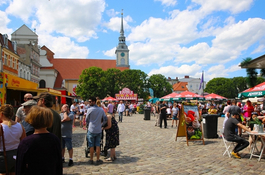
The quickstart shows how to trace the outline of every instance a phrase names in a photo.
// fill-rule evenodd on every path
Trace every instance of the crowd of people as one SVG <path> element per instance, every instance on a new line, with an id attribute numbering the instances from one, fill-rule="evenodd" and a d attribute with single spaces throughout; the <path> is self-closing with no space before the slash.
<path id="1" fill-rule="evenodd" d="M 53 98 L 51 94 L 45 92 L 33 97 L 31 93 L 24 94 L 24 102 L 15 114 L 15 120 L 13 120 L 14 110 L 12 106 L 7 104 L 1 106 L 0 113 L 1 127 L 3 128 L 3 132 L 0 131 L 1 136 L 0 144 L 4 138 L 5 143 L 0 145 L 0 159 L 5 151 L 8 162 L 0 161 L 0 174 L 4 174 L 7 172 L 10 174 L 62 174 L 64 162 L 66 164 L 65 155 L 65 149 L 67 149 L 69 156 L 68 166 L 73 166 L 74 164 L 72 139 L 73 135 L 73 128 L 78 125 L 87 131 L 87 141 L 90 154 L 89 164 L 94 164 L 98 165 L 104 162 L 100 158 L 100 144 L 103 132 L 105 132 L 105 143 L 104 150 L 110 150 L 109 157 L 106 157 L 106 161 L 115 161 L 117 157 L 114 149 L 119 145 L 119 131 L 118 122 L 115 118 L 115 114 L 119 115 L 119 122 L 122 122 L 124 116 L 132 116 L 136 111 L 137 106 L 136 103 L 125 102 L 121 101 L 117 103 L 112 101 L 102 102 L 97 98 L 91 97 L 86 101 L 74 102 L 70 105 L 66 104 L 62 105 L 60 113 L 52 110 L 53 102 Z M 94 151 L 96 154 L 96 161 L 93 160 Z M 75 122 L 76 118 L 80 122 Z"/>

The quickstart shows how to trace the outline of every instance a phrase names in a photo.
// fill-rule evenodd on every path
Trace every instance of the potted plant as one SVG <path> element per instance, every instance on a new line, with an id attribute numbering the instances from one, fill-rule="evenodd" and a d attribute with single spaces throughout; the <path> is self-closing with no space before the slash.
<path id="1" fill-rule="evenodd" d="M 256 116 L 252 121 L 248 122 L 251 124 L 254 124 L 254 131 L 261 133 L 263 133 L 264 127 L 262 121 L 260 121 Z"/>

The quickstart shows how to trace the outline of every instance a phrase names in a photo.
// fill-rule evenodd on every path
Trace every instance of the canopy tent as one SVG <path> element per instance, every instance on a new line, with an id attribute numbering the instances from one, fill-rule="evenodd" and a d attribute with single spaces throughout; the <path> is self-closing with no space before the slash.
<path id="1" fill-rule="evenodd" d="M 264 82 L 260 84 L 259 84 L 252 88 L 250 88 L 238 94 L 238 98 L 248 98 L 257 97 L 261 97 L 265 95 L 265 82 Z"/>
<path id="2" fill-rule="evenodd" d="M 189 91 L 184 91 L 186 92 L 183 92 L 174 96 L 173 99 L 174 100 L 202 100 L 205 98 L 202 96 Z"/>
<path id="3" fill-rule="evenodd" d="M 103 103 L 105 101 L 118 101 L 118 100 L 112 97 L 104 97 L 106 98 L 102 99 Z"/>
<path id="4" fill-rule="evenodd" d="M 214 93 L 212 93 L 203 97 L 205 97 L 205 100 L 227 100 L 227 98 L 216 94 Z"/>
<path id="5" fill-rule="evenodd" d="M 159 101 L 168 101 L 172 100 L 172 98 L 176 95 L 178 94 L 175 92 L 173 92 L 169 94 L 160 98 Z"/>
<path id="6" fill-rule="evenodd" d="M 252 102 L 253 103 L 263 101 L 262 98 L 258 98 L 256 97 L 254 98 L 248 98 L 241 101 L 243 102 L 247 102 L 248 100 Z"/>

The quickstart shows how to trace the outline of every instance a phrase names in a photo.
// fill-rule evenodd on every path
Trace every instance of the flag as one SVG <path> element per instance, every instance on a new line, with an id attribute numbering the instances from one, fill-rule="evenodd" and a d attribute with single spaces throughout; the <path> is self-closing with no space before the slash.
<path id="1" fill-rule="evenodd" d="M 200 90 L 203 86 L 204 80 L 203 73 L 202 71 L 202 75 L 199 89 Z"/>

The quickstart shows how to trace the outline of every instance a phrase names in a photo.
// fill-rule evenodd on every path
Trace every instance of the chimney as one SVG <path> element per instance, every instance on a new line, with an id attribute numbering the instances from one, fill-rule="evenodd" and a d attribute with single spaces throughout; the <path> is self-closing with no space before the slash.
<path id="1" fill-rule="evenodd" d="M 176 77 L 176 81 L 178 81 L 178 77 Z"/>
<path id="2" fill-rule="evenodd" d="M 188 74 L 187 76 L 186 74 L 184 78 L 189 78 Z"/>
<path id="3" fill-rule="evenodd" d="M 171 80 L 170 76 L 169 78 L 168 76 L 168 80 Z"/>

